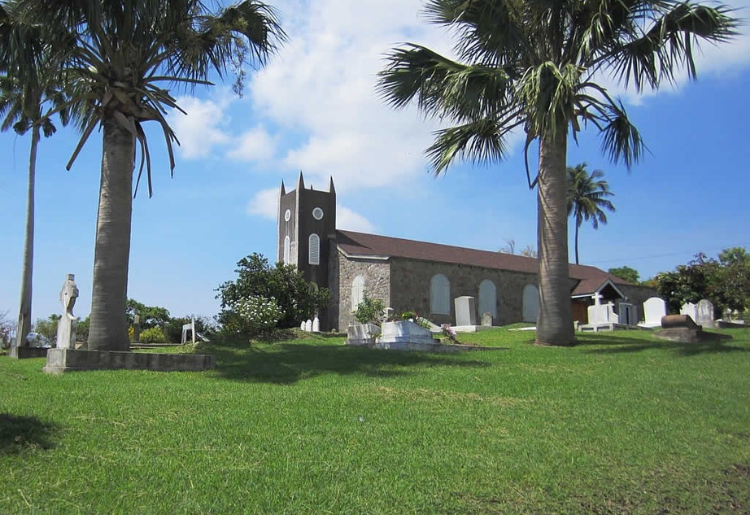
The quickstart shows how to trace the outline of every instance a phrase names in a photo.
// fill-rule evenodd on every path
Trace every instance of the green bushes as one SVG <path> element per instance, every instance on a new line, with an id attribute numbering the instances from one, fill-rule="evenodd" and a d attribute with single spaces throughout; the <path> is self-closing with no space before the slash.
<path id="1" fill-rule="evenodd" d="M 380 325 L 382 321 L 385 307 L 383 301 L 379 299 L 369 298 L 365 292 L 362 300 L 358 305 L 357 309 L 353 313 L 355 319 L 358 323 L 363 324 L 372 323 Z"/>
<path id="2" fill-rule="evenodd" d="M 165 343 L 166 339 L 165 335 L 162 329 L 157 327 L 154 327 L 143 330 L 140 334 L 140 343 Z"/>
<path id="3" fill-rule="evenodd" d="M 249 298 L 236 301 L 231 306 L 231 310 L 232 316 L 227 318 L 224 325 L 225 330 L 230 332 L 243 334 L 248 336 L 252 336 L 269 331 L 275 328 L 284 315 L 284 313 L 273 298 L 269 299 L 259 296 L 250 296 Z"/>

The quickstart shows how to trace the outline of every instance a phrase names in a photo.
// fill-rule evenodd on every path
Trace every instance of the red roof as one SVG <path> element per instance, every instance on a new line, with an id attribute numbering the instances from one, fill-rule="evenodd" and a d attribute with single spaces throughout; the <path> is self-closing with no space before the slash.
<path id="1" fill-rule="evenodd" d="M 347 231 L 337 230 L 337 244 L 340 250 L 353 257 L 371 258 L 380 257 L 384 258 L 393 257 L 466 265 L 494 269 L 537 274 L 538 270 L 537 259 L 523 256 L 411 240 Z M 608 280 L 615 284 L 630 285 L 627 281 L 591 266 L 569 264 L 570 277 L 580 281 L 572 293 L 574 295 L 594 294 Z"/>

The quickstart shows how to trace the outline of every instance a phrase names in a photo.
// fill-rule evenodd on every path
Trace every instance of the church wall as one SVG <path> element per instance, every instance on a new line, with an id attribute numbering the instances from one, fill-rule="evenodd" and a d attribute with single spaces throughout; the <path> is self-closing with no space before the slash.
<path id="1" fill-rule="evenodd" d="M 365 291 L 368 297 L 382 300 L 385 306 L 389 306 L 391 302 L 390 293 L 390 265 L 388 261 L 360 259 L 355 260 L 347 258 L 339 252 L 335 252 L 336 256 L 333 256 L 329 277 L 331 277 L 331 301 L 329 305 L 329 319 L 333 321 L 338 320 L 338 330 L 344 332 L 353 319 L 352 315 L 351 294 L 352 283 L 358 275 L 363 275 L 365 279 Z M 334 288 L 338 295 L 333 294 Z M 335 301 L 332 297 L 338 297 Z"/>
<path id="2" fill-rule="evenodd" d="M 643 304 L 648 298 L 658 296 L 655 288 L 645 286 L 627 285 L 617 284 L 618 290 L 619 288 L 628 299 L 625 301 L 617 301 L 618 307 L 620 302 L 626 302 L 632 304 L 637 307 L 637 313 L 640 320 L 643 320 L 644 313 Z"/>
<path id="3" fill-rule="evenodd" d="M 415 310 L 420 316 L 424 316 L 439 324 L 447 323 L 456 324 L 454 298 L 462 296 L 474 296 L 477 309 L 479 304 L 479 287 L 482 280 L 489 279 L 494 283 L 497 291 L 498 311 L 498 318 L 494 321 L 494 325 L 504 325 L 521 321 L 523 306 L 523 289 L 528 284 L 537 285 L 536 274 L 483 268 L 464 265 L 414 260 L 399 258 L 391 258 L 391 305 L 397 313 L 408 310 Z M 450 316 L 430 313 L 430 284 L 432 277 L 437 274 L 444 274 L 450 281 Z M 480 320 L 481 314 L 477 313 L 477 324 Z"/>

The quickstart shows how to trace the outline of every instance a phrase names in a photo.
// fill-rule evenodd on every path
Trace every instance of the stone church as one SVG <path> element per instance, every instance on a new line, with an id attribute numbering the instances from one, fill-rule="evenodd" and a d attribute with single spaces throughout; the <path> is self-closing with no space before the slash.
<path id="1" fill-rule="evenodd" d="M 327 192 L 305 187 L 301 172 L 295 189 L 287 192 L 282 181 L 279 200 L 278 221 L 277 261 L 296 265 L 310 283 L 330 289 L 328 311 L 319 314 L 322 330 L 345 329 L 353 321 L 352 312 L 365 295 L 379 299 L 399 313 L 410 309 L 438 324 L 446 323 L 455 324 L 454 298 L 462 296 L 475 296 L 478 321 L 483 313 L 490 313 L 496 326 L 520 322 L 535 322 L 538 314 L 537 263 L 535 258 L 341 230 L 336 229 L 336 194 L 332 178 Z M 634 285 L 594 267 L 570 264 L 570 288 L 574 319 L 583 324 L 587 322 L 587 308 L 595 303 L 611 303 L 621 323 L 636 324 L 639 319 L 639 306 L 653 294 L 653 289 Z"/>

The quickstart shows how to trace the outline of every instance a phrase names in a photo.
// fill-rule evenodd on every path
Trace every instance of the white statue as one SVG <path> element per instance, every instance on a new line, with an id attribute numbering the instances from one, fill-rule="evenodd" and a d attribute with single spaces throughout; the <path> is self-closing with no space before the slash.
<path id="1" fill-rule="evenodd" d="M 75 348 L 76 334 L 76 327 L 79 319 L 72 313 L 75 302 L 79 294 L 79 291 L 74 280 L 74 274 L 68 274 L 60 293 L 60 299 L 63 309 L 61 318 L 58 323 L 57 340 L 57 348 Z"/>

